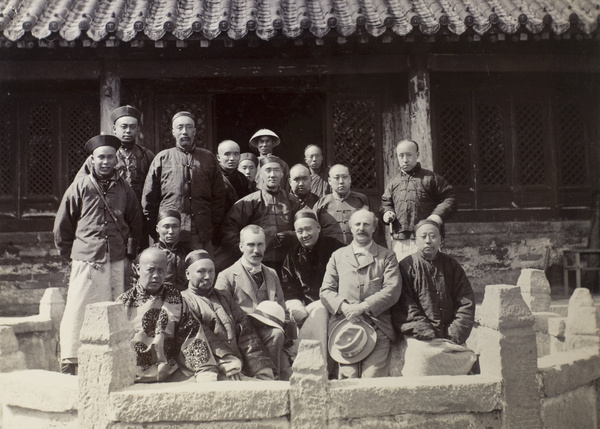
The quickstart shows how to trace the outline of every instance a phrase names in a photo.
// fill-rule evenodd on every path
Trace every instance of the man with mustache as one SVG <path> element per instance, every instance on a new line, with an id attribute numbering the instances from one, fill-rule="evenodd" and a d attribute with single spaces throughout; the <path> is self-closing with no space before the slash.
<path id="1" fill-rule="evenodd" d="M 300 208 L 307 208 L 312 209 L 320 197 L 311 192 L 311 182 L 309 169 L 304 164 L 295 164 L 290 170 L 290 176 L 289 180 L 290 188 L 290 194 L 291 198 L 296 200 L 299 204 Z"/>
<path id="2" fill-rule="evenodd" d="M 191 113 L 183 111 L 175 114 L 172 120 L 172 133 L 176 141 L 176 147 L 163 150 L 154 158 L 145 182 L 142 200 L 142 206 L 145 218 L 154 239 L 157 239 L 155 231 L 159 209 L 173 209 L 181 213 L 181 226 L 180 241 L 184 243 L 191 249 L 203 249 L 213 254 L 212 240 L 214 231 L 218 229 L 224 214 L 225 190 L 222 174 L 215 156 L 207 150 L 197 146 L 195 120 Z"/>
<path id="3" fill-rule="evenodd" d="M 335 238 L 343 244 L 349 244 L 352 240 L 352 236 L 349 224 L 350 216 L 356 211 L 363 208 L 371 209 L 368 197 L 361 193 L 351 191 L 351 178 L 349 168 L 340 164 L 336 164 L 329 169 L 329 183 L 333 192 L 320 198 L 313 208 L 319 220 L 322 230 L 323 235 Z"/>
<path id="4" fill-rule="evenodd" d="M 219 274 L 215 285 L 215 290 L 230 294 L 245 313 L 250 316 L 254 314 L 259 306 L 267 300 L 280 307 L 282 318 L 287 319 L 284 315 L 285 304 L 284 297 L 280 282 L 276 272 L 262 263 L 266 250 L 265 230 L 256 225 L 248 225 L 239 232 L 239 248 L 242 253 L 241 258 L 230 267 Z M 253 320 L 253 326 L 266 348 L 275 368 L 275 378 L 286 380 L 291 374 L 289 359 L 284 351 L 284 320 L 278 319 L 270 315 L 261 314 L 261 318 L 268 323 L 261 323 L 258 319 Z"/>
<path id="5" fill-rule="evenodd" d="M 237 201 L 230 210 L 223 223 L 222 231 L 223 233 L 222 244 L 235 254 L 238 253 L 240 232 L 246 225 L 253 224 L 260 226 L 265 232 L 266 238 L 266 247 L 262 263 L 274 269 L 279 273 L 293 234 L 293 215 L 301 208 L 298 202 L 290 197 L 289 193 L 280 187 L 283 176 L 283 170 L 280 159 L 269 155 L 260 159 L 261 171 L 263 175 L 265 187 Z"/>
<path id="6" fill-rule="evenodd" d="M 329 260 L 320 292 L 321 301 L 330 313 L 329 330 L 330 335 L 340 320 L 346 319 L 351 322 L 366 322 L 374 327 L 376 338 L 374 349 L 360 361 L 353 363 L 339 363 L 338 378 L 363 378 L 388 376 L 389 370 L 389 355 L 391 343 L 396 338 L 392 327 L 390 309 L 399 299 L 402 287 L 397 260 L 393 252 L 375 243 L 372 238 L 377 224 L 377 218 L 373 213 L 365 209 L 361 209 L 352 214 L 349 221 L 353 239 L 349 245 L 334 252 Z"/>
<path id="7" fill-rule="evenodd" d="M 125 272 L 126 260 L 134 256 L 127 253 L 127 242 L 139 240 L 142 232 L 142 215 L 135 193 L 131 187 L 115 170 L 117 159 L 116 153 L 122 143 L 116 136 L 101 135 L 91 138 L 84 147 L 91 156 L 92 170 L 89 174 L 76 177 L 65 193 L 57 212 L 54 225 L 54 234 L 55 244 L 61 257 L 72 262 L 66 306 L 60 328 L 61 364 L 61 372 L 76 375 L 78 363 L 78 350 L 81 345 L 79 337 L 87 304 L 112 300 L 125 290 Z"/>

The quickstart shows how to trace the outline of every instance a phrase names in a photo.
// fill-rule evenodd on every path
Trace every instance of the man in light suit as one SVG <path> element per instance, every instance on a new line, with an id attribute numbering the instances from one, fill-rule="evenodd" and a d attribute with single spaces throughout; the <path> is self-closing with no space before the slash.
<path id="1" fill-rule="evenodd" d="M 240 230 L 240 241 L 239 246 L 242 256 L 239 260 L 218 275 L 215 286 L 215 290 L 226 291 L 233 296 L 243 311 L 248 315 L 254 315 L 260 303 L 264 301 L 272 301 L 281 306 L 281 317 L 277 318 L 275 314 L 260 314 L 259 320 L 268 320 L 268 323 L 262 323 L 254 317 L 251 320 L 258 335 L 262 340 L 275 367 L 275 379 L 289 379 L 291 372 L 289 360 L 284 351 L 284 323 L 286 318 L 284 296 L 276 271 L 262 264 L 262 260 L 265 252 L 266 242 L 264 230 L 256 225 L 249 225 Z"/>
<path id="2" fill-rule="evenodd" d="M 369 210 L 361 209 L 351 215 L 349 222 L 353 240 L 349 245 L 334 252 L 329 260 L 320 293 L 321 301 L 330 313 L 329 331 L 344 318 L 350 321 L 361 319 L 372 325 L 377 335 L 375 346 L 372 352 L 359 362 L 350 364 L 339 364 L 339 379 L 381 377 L 388 375 L 390 346 L 395 337 L 391 321 L 390 309 L 399 299 L 402 287 L 398 264 L 394 252 L 375 243 L 372 238 L 377 224 L 377 217 Z"/>

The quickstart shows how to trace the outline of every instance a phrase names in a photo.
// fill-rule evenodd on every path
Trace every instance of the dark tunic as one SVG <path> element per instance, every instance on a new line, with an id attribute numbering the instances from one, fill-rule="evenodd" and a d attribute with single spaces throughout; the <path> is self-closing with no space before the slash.
<path id="1" fill-rule="evenodd" d="M 431 262 L 424 258 L 418 253 L 406 257 L 400 263 L 400 270 L 402 278 L 403 290 L 399 301 L 392 310 L 394 328 L 400 333 L 424 340 L 436 338 L 446 338 L 458 344 L 463 344 L 469 336 L 474 323 L 475 305 L 474 294 L 469 281 L 463 269 L 457 261 L 449 255 L 439 252 Z"/>
<path id="2" fill-rule="evenodd" d="M 312 209 L 319 199 L 320 197 L 315 194 L 311 192 L 303 198 L 299 197 L 293 193 L 291 191 L 290 194 L 290 199 L 297 202 L 301 210 L 307 208 Z"/>
<path id="3" fill-rule="evenodd" d="M 285 258 L 282 270 L 282 287 L 285 300 L 299 299 L 306 305 L 312 302 L 320 299 L 319 293 L 328 262 L 333 252 L 344 245 L 334 238 L 320 236 L 312 249 L 305 249 L 297 240 Z"/>
<path id="4" fill-rule="evenodd" d="M 181 293 L 190 310 L 201 322 L 210 345 L 217 362 L 226 355 L 233 355 L 243 362 L 242 372 L 246 375 L 251 377 L 264 368 L 274 368 L 267 354 L 261 341 L 252 327 L 248 317 L 228 292 L 214 289 L 205 297 L 197 295 L 189 288 Z"/>
<path id="5" fill-rule="evenodd" d="M 185 264 L 185 258 L 190 251 L 183 243 L 178 242 L 173 246 L 169 246 L 163 242 L 160 241 L 152 246 L 159 249 L 165 253 L 167 257 L 167 272 L 164 280 L 164 284 L 174 287 L 180 291 L 187 289 L 187 282 Z"/>

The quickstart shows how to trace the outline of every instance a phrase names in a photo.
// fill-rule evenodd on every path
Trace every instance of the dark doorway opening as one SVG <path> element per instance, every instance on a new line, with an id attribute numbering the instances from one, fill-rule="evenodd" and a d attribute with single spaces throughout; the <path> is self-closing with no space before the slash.
<path id="1" fill-rule="evenodd" d="M 275 132 L 281 139 L 281 144 L 274 149 L 274 154 L 284 159 L 290 166 L 303 161 L 304 148 L 311 143 L 324 147 L 326 135 L 324 126 L 325 120 L 325 95 L 317 93 L 300 94 L 296 93 L 287 93 L 267 94 L 253 93 L 251 94 L 219 94 L 214 96 L 215 153 L 217 144 L 222 140 L 229 139 L 236 141 L 240 146 L 242 152 L 252 151 L 249 146 L 249 139 L 258 129 L 267 128 Z"/>

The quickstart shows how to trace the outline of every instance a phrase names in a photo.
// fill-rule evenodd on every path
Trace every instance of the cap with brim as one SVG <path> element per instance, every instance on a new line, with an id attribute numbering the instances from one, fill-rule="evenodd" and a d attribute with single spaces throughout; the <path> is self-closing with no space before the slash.
<path id="1" fill-rule="evenodd" d="M 139 122 L 141 119 L 141 112 L 133 106 L 128 105 L 122 106 L 115 109 L 111 112 L 110 117 L 111 122 L 114 124 L 119 118 L 127 116 L 136 118 Z"/>
<path id="2" fill-rule="evenodd" d="M 284 168 L 282 162 L 282 161 L 279 157 L 272 155 L 267 155 L 259 158 L 259 165 L 261 169 L 266 165 L 268 164 L 275 163 L 279 165 L 282 169 Z"/>
<path id="3" fill-rule="evenodd" d="M 280 305 L 273 301 L 266 301 L 260 302 L 253 312 L 249 316 L 267 325 L 280 330 L 283 331 L 283 327 L 285 320 L 285 311 Z"/>
<path id="4" fill-rule="evenodd" d="M 188 268 L 193 264 L 198 261 L 205 259 L 208 259 L 212 261 L 212 259 L 207 251 L 202 249 L 198 249 L 191 252 L 186 256 L 185 261 L 185 267 Z"/>
<path id="5" fill-rule="evenodd" d="M 415 232 L 421 227 L 425 225 L 431 225 L 435 226 L 438 230 L 439 232 L 441 228 L 440 225 L 440 224 L 432 220 L 428 219 L 424 219 L 420 221 L 419 221 L 415 227 Z"/>
<path id="6" fill-rule="evenodd" d="M 243 161 L 248 160 L 252 161 L 255 165 L 256 166 L 258 167 L 258 157 L 252 153 L 246 152 L 247 153 L 242 153 L 240 156 L 240 163 Z"/>
<path id="7" fill-rule="evenodd" d="M 162 219 L 170 217 L 178 219 L 181 223 L 181 216 L 179 212 L 175 210 L 171 209 L 164 209 L 159 211 L 157 219 L 157 223 L 159 223 Z"/>
<path id="8" fill-rule="evenodd" d="M 267 136 L 272 137 L 274 141 L 273 146 L 274 147 L 278 146 L 280 143 L 280 139 L 277 134 L 272 131 L 268 129 L 260 129 L 252 136 L 249 142 L 251 147 L 257 148 L 257 142 L 259 137 L 263 136 Z"/>
<path id="9" fill-rule="evenodd" d="M 177 119 L 180 117 L 184 117 L 182 116 L 188 117 L 195 121 L 195 119 L 192 113 L 186 111 L 182 111 L 175 114 L 172 119 L 172 123 Z"/>
<path id="10" fill-rule="evenodd" d="M 318 222 L 316 215 L 312 210 L 308 209 L 302 209 L 297 212 L 294 217 L 294 222 L 298 221 L 300 219 L 306 218 L 311 219 L 317 222 Z"/>
<path id="11" fill-rule="evenodd" d="M 365 321 L 359 319 L 359 322 L 352 322 L 344 319 L 339 322 L 331 329 L 328 340 L 328 348 L 330 356 L 337 362 L 347 364 L 353 364 L 361 361 L 369 355 L 373 351 L 377 339 L 377 335 L 373 327 Z"/>
<path id="12" fill-rule="evenodd" d="M 112 147 L 116 150 L 120 149 L 121 143 L 120 139 L 115 136 L 111 135 L 100 135 L 93 137 L 86 142 L 85 147 L 86 151 L 91 155 L 94 151 L 96 149 L 103 146 L 108 146 Z"/>

